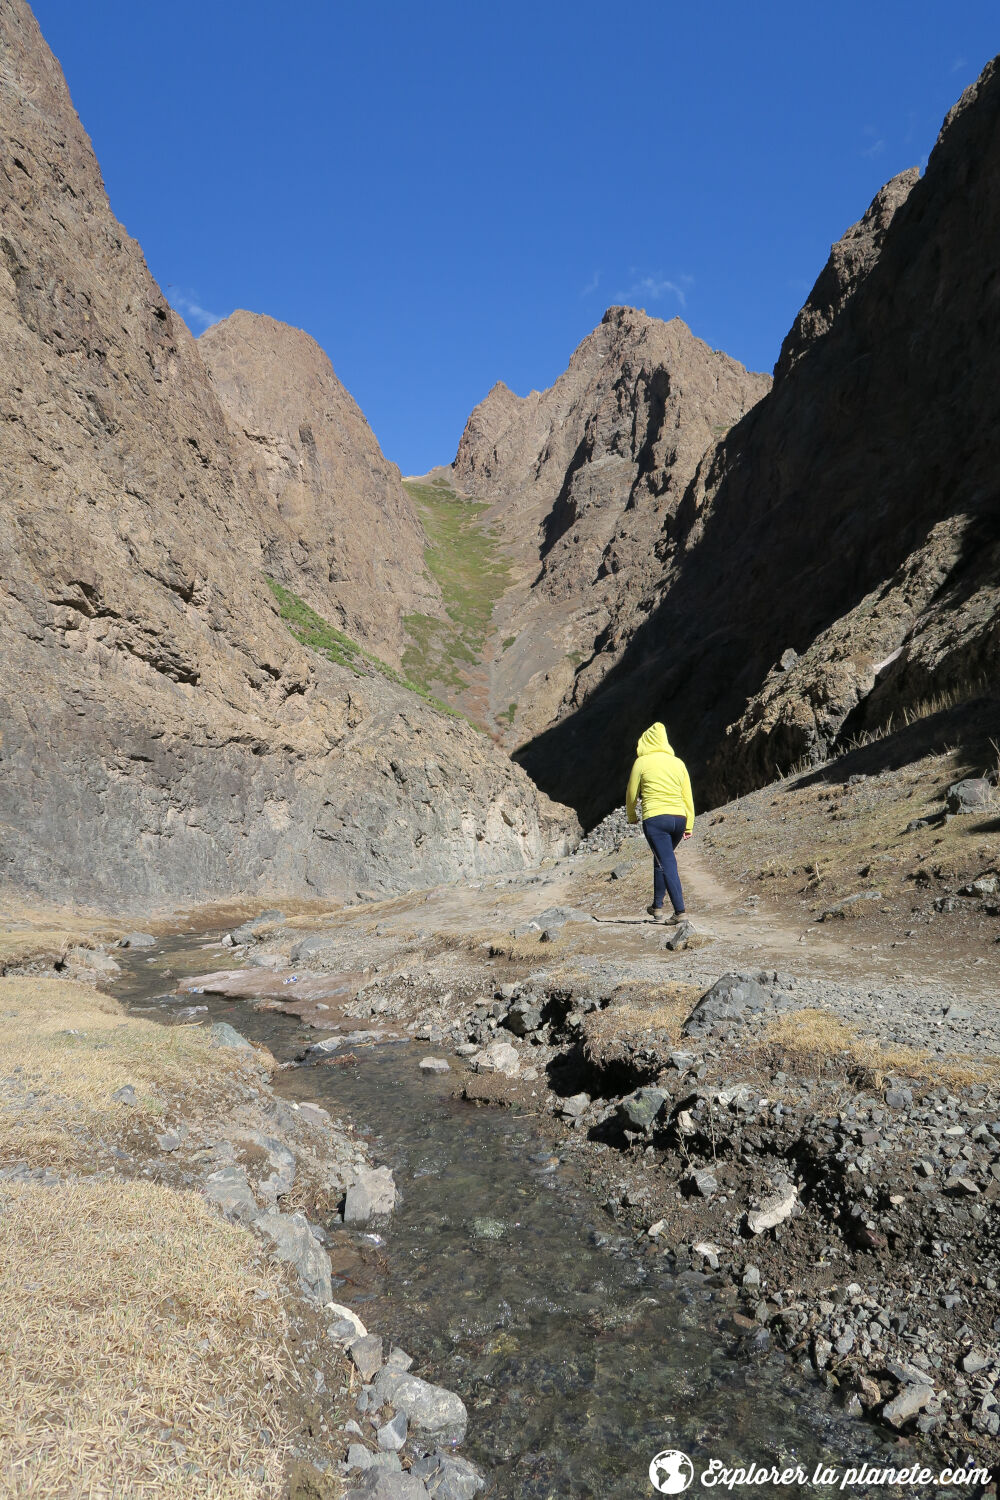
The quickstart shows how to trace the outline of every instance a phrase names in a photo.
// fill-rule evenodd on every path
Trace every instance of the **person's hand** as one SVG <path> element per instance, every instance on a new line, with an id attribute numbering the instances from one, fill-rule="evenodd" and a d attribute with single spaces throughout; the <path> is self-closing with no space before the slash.
<path id="1" fill-rule="evenodd" d="M 685 831 L 683 835 L 684 840 L 690 839 L 692 836 L 692 831 Z"/>

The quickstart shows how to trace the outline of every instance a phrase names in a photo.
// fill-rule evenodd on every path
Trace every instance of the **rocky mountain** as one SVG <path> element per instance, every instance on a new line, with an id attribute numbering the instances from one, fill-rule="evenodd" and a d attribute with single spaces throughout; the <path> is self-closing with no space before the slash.
<path id="1" fill-rule="evenodd" d="M 500 383 L 471 414 L 453 464 L 454 482 L 466 493 L 490 505 L 487 517 L 515 559 L 512 584 L 493 616 L 499 648 L 491 664 L 491 705 L 496 716 L 514 706 L 508 738 L 516 743 L 551 724 L 581 670 L 593 687 L 617 661 L 616 641 L 633 633 L 645 594 L 660 576 L 675 512 L 705 450 L 767 393 L 771 381 L 699 341 L 679 318 L 665 323 L 633 308 L 613 307 L 574 353 L 566 371 L 550 389 L 519 398 Z"/>
<path id="2" fill-rule="evenodd" d="M 267 546 L 267 568 L 282 581 L 291 583 L 318 610 L 352 638 L 399 666 L 405 642 L 404 614 L 441 615 L 440 591 L 424 565 L 425 534 L 396 467 L 386 460 L 360 408 L 337 378 L 329 359 L 308 334 L 263 315 L 239 310 L 201 335 L 197 345 L 219 400 L 244 449 L 245 462 L 272 503 L 273 525 Z"/>
<path id="3" fill-rule="evenodd" d="M 249 471 L 192 337 L 155 286 L 139 249 L 112 214 L 95 158 L 58 68 L 24 0 L 0 0 L 0 411 L 3 415 L 0 571 L 0 880 L 47 896 L 129 906 L 241 893 L 351 896 L 358 887 L 384 890 L 509 867 L 563 846 L 573 827 L 488 740 L 373 671 L 337 665 L 297 645 L 280 616 L 265 577 L 275 550 L 275 501 Z"/>
<path id="4" fill-rule="evenodd" d="M 636 730 L 654 715 L 666 719 L 676 746 L 693 764 L 702 802 L 742 791 L 801 761 L 818 761 L 856 734 L 995 686 L 1000 665 L 1000 374 L 997 336 L 1000 289 L 992 248 L 1000 231 L 1000 66 L 994 60 L 948 115 L 922 178 L 909 172 L 889 185 L 834 251 L 781 353 L 773 390 L 704 457 L 676 512 L 662 578 L 644 602 L 649 616 L 632 634 L 612 673 L 574 696 L 578 712 L 535 740 L 520 757 L 536 777 L 593 816 L 616 801 Z"/>

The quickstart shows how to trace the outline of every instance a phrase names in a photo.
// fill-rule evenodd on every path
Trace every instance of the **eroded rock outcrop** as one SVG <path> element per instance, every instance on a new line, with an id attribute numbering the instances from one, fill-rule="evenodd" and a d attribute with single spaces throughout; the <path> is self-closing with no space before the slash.
<path id="1" fill-rule="evenodd" d="M 563 843 L 570 825 L 486 739 L 376 674 L 359 677 L 298 647 L 279 617 L 264 576 L 273 536 L 273 504 L 245 465 L 192 338 L 150 277 L 140 250 L 112 215 L 95 158 L 58 68 L 24 0 L 0 0 L 0 124 L 4 145 L 0 174 L 0 406 L 3 417 L 3 488 L 0 494 L 0 879 L 60 897 L 142 907 L 154 900 L 272 891 L 336 895 L 455 877 L 533 859 Z"/>
<path id="2" fill-rule="evenodd" d="M 396 466 L 386 460 L 360 408 L 337 377 L 327 356 L 309 335 L 269 317 L 240 310 L 201 334 L 197 349 L 260 487 L 272 500 L 267 555 L 270 572 L 302 594 L 314 608 L 351 636 L 398 666 L 404 645 L 403 615 L 410 612 L 440 613 L 440 591 L 424 564 L 426 537 Z"/>
<path id="3" fill-rule="evenodd" d="M 550 724 L 581 673 L 590 692 L 617 660 L 618 643 L 630 639 L 643 598 L 660 577 L 677 506 L 705 450 L 766 394 L 771 382 L 697 339 L 680 319 L 663 322 L 633 308 L 613 307 L 573 354 L 566 372 L 547 390 L 519 398 L 499 383 L 470 416 L 454 464 L 455 482 L 474 498 L 490 502 L 489 518 L 516 559 L 514 583 L 501 602 L 494 620 L 498 642 L 515 640 L 496 654 L 491 666 L 491 701 L 496 715 L 515 705 L 509 738 L 517 742 Z"/>
<path id="4" fill-rule="evenodd" d="M 616 671 L 597 685 L 579 715 L 537 739 L 520 757 L 542 784 L 556 784 L 592 817 L 615 802 L 636 732 L 655 715 L 666 719 L 679 750 L 695 766 L 701 801 L 735 795 L 802 760 L 821 759 L 850 733 L 883 725 L 894 711 L 920 712 L 928 698 L 964 695 L 996 681 L 1000 657 L 1000 506 L 997 487 L 1000 400 L 995 333 L 999 292 L 992 248 L 1000 228 L 1000 69 L 995 60 L 950 112 L 921 180 L 896 179 L 834 255 L 785 347 L 773 390 L 706 455 L 678 508 L 662 579 L 645 599 L 649 620 L 633 632 Z"/>

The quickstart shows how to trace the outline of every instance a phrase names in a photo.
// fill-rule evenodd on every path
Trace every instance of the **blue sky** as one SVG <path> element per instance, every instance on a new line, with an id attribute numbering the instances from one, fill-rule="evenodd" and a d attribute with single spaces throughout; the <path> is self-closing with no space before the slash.
<path id="1" fill-rule="evenodd" d="M 520 393 L 550 384 L 608 305 L 625 300 L 665 319 L 680 313 L 699 336 L 755 368 L 770 369 L 792 318 L 836 239 L 890 175 L 925 160 L 947 110 L 1000 46 L 1000 16 L 994 0 L 845 0 L 834 10 L 809 0 L 728 0 L 679 6 L 671 0 L 504 0 L 502 6 L 467 0 L 298 0 L 279 6 L 272 0 L 36 0 L 34 8 L 97 149 L 114 210 L 143 247 L 152 271 L 195 332 L 239 306 L 270 314 L 311 332 L 366 413 L 387 454 L 408 474 L 451 459 L 468 412 L 499 377 Z"/>

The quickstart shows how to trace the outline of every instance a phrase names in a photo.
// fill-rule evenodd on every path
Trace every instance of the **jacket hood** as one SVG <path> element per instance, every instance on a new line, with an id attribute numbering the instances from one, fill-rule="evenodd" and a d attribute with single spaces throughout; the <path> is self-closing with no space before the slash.
<path id="1" fill-rule="evenodd" d="M 658 752 L 673 753 L 665 727 L 661 722 L 656 722 L 643 733 L 637 744 L 637 756 Z"/>

